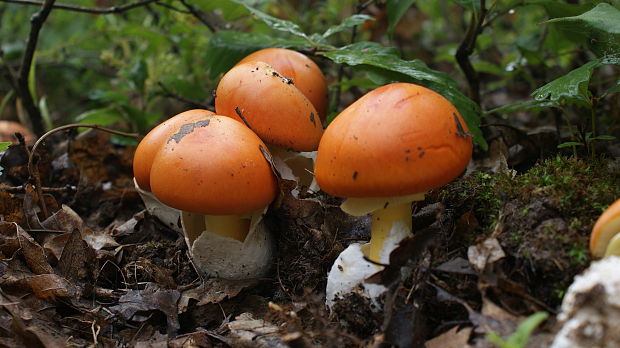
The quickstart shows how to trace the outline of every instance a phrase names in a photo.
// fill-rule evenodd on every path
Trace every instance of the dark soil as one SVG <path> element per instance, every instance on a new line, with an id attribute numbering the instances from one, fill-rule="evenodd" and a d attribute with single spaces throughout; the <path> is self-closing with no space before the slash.
<path id="1" fill-rule="evenodd" d="M 539 310 L 553 314 L 541 331 L 551 335 L 554 314 L 569 283 L 589 264 L 588 239 L 593 223 L 604 208 L 620 195 L 618 161 L 599 159 L 580 159 L 555 155 L 533 165 L 523 165 L 520 172 L 476 167 L 448 186 L 430 193 L 425 201 L 415 204 L 414 222 L 415 236 L 404 241 L 393 253 L 391 265 L 371 279 L 390 288 L 379 311 L 372 311 L 368 298 L 355 294 L 344 297 L 330 314 L 323 304 L 326 274 L 337 255 L 350 243 L 369 239 L 368 218 L 352 218 L 338 209 L 339 200 L 320 193 L 291 197 L 292 182 L 282 182 L 282 195 L 266 214 L 267 225 L 277 234 L 277 253 L 272 271 L 267 278 L 237 282 L 203 278 L 193 267 L 183 237 L 148 214 L 133 186 L 131 166 L 133 147 L 114 145 L 109 136 L 96 131 L 53 136 L 35 157 L 45 199 L 45 213 L 27 167 L 29 151 L 22 145 L 14 145 L 2 155 L 0 243 L 0 343 L 4 346 L 98 345 L 103 346 L 193 346 L 330 347 L 380 345 L 419 346 L 457 326 L 476 329 L 462 341 L 485 347 L 484 334 L 491 331 L 506 335 L 511 333 L 521 319 Z M 476 263 L 477 254 L 487 255 L 486 262 Z M 68 213 L 63 205 L 70 207 L 76 214 Z"/>

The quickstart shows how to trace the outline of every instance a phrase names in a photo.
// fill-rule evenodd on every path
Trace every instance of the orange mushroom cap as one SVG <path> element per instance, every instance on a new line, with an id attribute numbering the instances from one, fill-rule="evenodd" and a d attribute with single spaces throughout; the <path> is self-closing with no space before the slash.
<path id="1" fill-rule="evenodd" d="M 593 256 L 597 258 L 602 258 L 605 254 L 608 245 L 610 241 L 616 234 L 620 233 L 620 199 L 618 199 L 607 208 L 601 215 L 596 222 L 591 233 L 590 242 L 590 251 Z"/>
<path id="2" fill-rule="evenodd" d="M 147 191 L 151 191 L 150 182 L 150 173 L 154 157 L 157 152 L 169 137 L 173 134 L 184 124 L 215 113 L 207 110 L 196 109 L 183 112 L 174 116 L 163 122 L 151 130 L 141 141 L 135 150 L 133 162 L 133 170 L 135 179 L 139 187 Z"/>
<path id="3" fill-rule="evenodd" d="M 320 118 L 323 122 L 326 116 L 328 102 L 327 85 L 326 80 L 324 75 L 318 66 L 312 59 L 301 53 L 293 50 L 282 48 L 266 48 L 255 52 L 242 59 L 238 64 L 253 61 L 261 61 L 267 63 L 282 75 L 293 80 L 294 86 L 302 92 L 307 97 L 317 110 Z"/>
<path id="4" fill-rule="evenodd" d="M 398 196 L 422 192 L 444 185 L 462 173 L 471 158 L 472 150 L 472 140 L 465 123 L 454 106 L 440 94 L 421 86 L 405 83 L 395 83 L 380 87 L 368 93 L 341 112 L 325 131 L 319 146 L 314 174 L 321 189 L 330 194 L 342 197 L 375 197 Z"/>
<path id="5" fill-rule="evenodd" d="M 184 124 L 177 132 L 169 137 L 154 158 L 150 176 L 152 192 L 162 203 L 180 210 L 209 215 L 228 215 L 248 213 L 266 207 L 275 198 L 277 185 L 275 177 L 269 164 L 262 153 L 265 149 L 264 143 L 249 129 L 242 124 L 228 117 L 215 115 Z"/>
<path id="6" fill-rule="evenodd" d="M 231 117 L 245 123 L 263 140 L 268 143 L 299 151 L 312 151 L 317 149 L 323 130 L 322 125 L 316 110 L 310 101 L 296 88 L 291 84 L 289 79 L 283 76 L 266 63 L 262 62 L 245 62 L 237 65 L 225 74 L 218 85 L 216 92 L 215 106 L 217 114 Z M 238 115 L 239 111 L 243 116 L 243 121 Z"/>

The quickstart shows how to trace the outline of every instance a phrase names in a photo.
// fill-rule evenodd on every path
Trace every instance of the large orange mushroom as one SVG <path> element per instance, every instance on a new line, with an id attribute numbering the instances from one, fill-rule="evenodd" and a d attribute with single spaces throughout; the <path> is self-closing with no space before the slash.
<path id="1" fill-rule="evenodd" d="M 262 216 L 276 195 L 277 181 L 265 156 L 266 146 L 252 131 L 240 123 L 227 117 L 215 115 L 186 123 L 167 139 L 155 156 L 151 170 L 150 181 L 153 194 L 164 204 L 181 210 L 181 220 L 187 243 L 196 266 L 208 275 L 231 279 L 260 277 L 269 269 L 272 247 L 270 234 L 262 222 Z"/>
<path id="2" fill-rule="evenodd" d="M 320 143 L 314 172 L 319 186 L 324 192 L 347 199 L 340 208 L 352 215 L 372 214 L 371 238 L 369 244 L 351 246 L 340 255 L 329 274 L 327 291 L 328 303 L 334 300 L 336 296 L 347 292 L 381 267 L 365 261 L 353 262 L 349 258 L 367 258 L 376 263 L 389 264 L 389 255 L 402 239 L 412 234 L 412 201 L 423 199 L 425 192 L 448 183 L 462 173 L 470 160 L 472 152 L 472 140 L 465 123 L 455 107 L 440 94 L 421 86 L 405 83 L 392 83 L 378 88 L 368 93 L 340 113 L 325 131 Z"/>
<path id="3" fill-rule="evenodd" d="M 280 74 L 292 80 L 292 84 L 306 96 L 316 109 L 321 120 L 324 121 L 326 116 L 328 103 L 327 85 L 325 77 L 319 67 L 312 59 L 301 53 L 293 50 L 282 48 L 265 48 L 252 53 L 241 60 L 238 64 L 254 61 L 259 61 L 264 62 L 271 66 Z"/>

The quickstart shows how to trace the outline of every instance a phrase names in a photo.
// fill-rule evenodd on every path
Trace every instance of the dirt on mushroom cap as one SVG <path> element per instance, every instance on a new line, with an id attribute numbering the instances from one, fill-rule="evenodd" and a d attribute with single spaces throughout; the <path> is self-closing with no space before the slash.
<path id="1" fill-rule="evenodd" d="M 276 179 L 260 148 L 266 145 L 248 128 L 230 118 L 218 115 L 207 117 L 209 122 L 198 121 L 194 126 L 185 127 L 186 131 L 177 137 L 173 135 L 160 150 L 153 161 L 150 180 L 153 194 L 165 204 L 181 210 L 203 214 L 218 215 L 241 214 L 250 212 L 266 207 L 276 196 Z"/>
<path id="2" fill-rule="evenodd" d="M 317 118 L 318 113 L 311 103 L 290 81 L 264 62 L 248 62 L 237 65 L 224 75 L 217 88 L 215 104 L 217 113 L 233 118 L 245 123 L 265 142 L 299 151 L 311 151 L 316 150 L 323 132 L 322 124 Z M 242 113 L 243 120 L 237 114 Z"/>

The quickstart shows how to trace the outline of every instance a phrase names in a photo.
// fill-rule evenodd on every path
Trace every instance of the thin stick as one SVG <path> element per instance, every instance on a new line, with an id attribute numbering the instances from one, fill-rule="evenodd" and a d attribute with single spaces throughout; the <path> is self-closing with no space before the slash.
<path id="1" fill-rule="evenodd" d="M 66 10 L 70 11 L 94 14 L 115 14 L 123 12 L 142 6 L 159 1 L 157 0 L 142 0 L 131 3 L 126 4 L 119 6 L 115 6 L 101 9 L 84 7 L 65 4 L 56 4 L 52 6 L 53 9 Z M 0 2 L 13 3 L 22 5 L 41 6 L 45 3 L 40 1 L 26 0 L 0 0 Z"/>
<path id="2" fill-rule="evenodd" d="M 31 178 L 35 180 L 37 194 L 40 205 L 45 218 L 49 216 L 47 212 L 47 208 L 42 193 L 42 187 L 38 170 L 33 164 L 34 155 L 40 144 L 50 135 L 63 130 L 75 128 L 90 128 L 118 135 L 139 139 L 140 135 L 136 133 L 128 133 L 107 128 L 92 124 L 69 124 L 51 130 L 44 134 L 36 141 L 31 150 L 28 157 L 28 171 Z"/>

